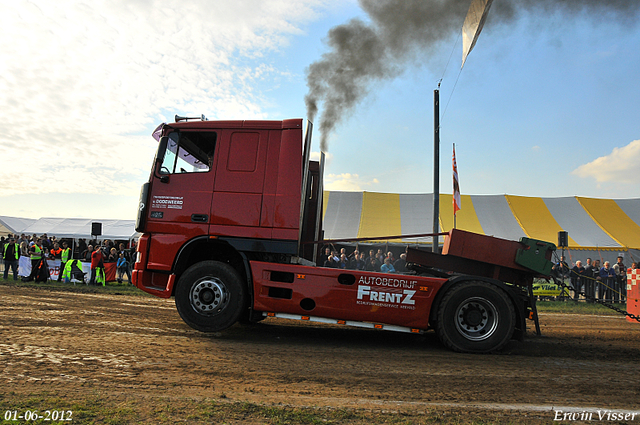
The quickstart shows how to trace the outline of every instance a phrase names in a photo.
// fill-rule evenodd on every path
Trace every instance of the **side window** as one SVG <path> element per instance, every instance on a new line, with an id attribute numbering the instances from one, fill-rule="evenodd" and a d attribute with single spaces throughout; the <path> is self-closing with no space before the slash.
<path id="1" fill-rule="evenodd" d="M 214 132 L 193 132 L 183 131 L 169 133 L 169 139 L 160 170 L 160 174 L 174 174 L 185 173 L 208 172 L 211 168 L 215 147 L 217 134 Z"/>

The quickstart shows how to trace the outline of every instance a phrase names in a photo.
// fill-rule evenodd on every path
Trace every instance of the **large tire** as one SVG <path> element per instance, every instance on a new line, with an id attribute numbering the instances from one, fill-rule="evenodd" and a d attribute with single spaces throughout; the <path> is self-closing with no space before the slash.
<path id="1" fill-rule="evenodd" d="M 227 264 L 215 261 L 203 261 L 192 266 L 183 273 L 178 282 L 175 292 L 175 301 L 178 312 L 186 324 L 197 330 L 204 332 L 217 332 L 230 327 L 239 319 L 245 306 L 246 290 L 241 278 L 235 270 Z"/>
<path id="2" fill-rule="evenodd" d="M 487 282 L 475 281 L 466 281 L 455 285 L 448 289 L 438 306 L 437 319 L 435 326 L 438 337 L 445 346 L 455 351 L 473 353 L 487 353 L 499 350 L 511 339 L 515 328 L 516 318 L 514 307 L 507 293 L 500 288 Z"/>

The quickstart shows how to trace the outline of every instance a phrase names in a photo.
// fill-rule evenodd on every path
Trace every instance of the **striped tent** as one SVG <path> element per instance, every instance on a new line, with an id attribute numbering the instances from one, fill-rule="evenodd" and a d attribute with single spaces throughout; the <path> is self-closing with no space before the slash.
<path id="1" fill-rule="evenodd" d="M 559 231 L 567 231 L 569 236 L 569 256 L 574 251 L 594 251 L 593 258 L 614 259 L 619 253 L 628 252 L 632 260 L 639 260 L 640 253 L 640 199 L 613 200 L 578 197 L 543 198 L 508 195 L 461 195 L 461 210 L 457 212 L 456 227 L 460 229 L 511 240 L 519 240 L 522 236 L 557 243 Z M 433 226 L 433 194 L 393 194 L 389 193 L 328 191 L 324 193 L 323 218 L 325 239 L 339 239 L 377 237 L 431 233 Z M 453 226 L 453 214 L 452 195 L 440 194 L 440 230 L 447 233 Z M 397 243 L 431 242 L 431 238 L 392 240 Z M 582 253 L 577 255 L 585 257 L 591 254 Z"/>

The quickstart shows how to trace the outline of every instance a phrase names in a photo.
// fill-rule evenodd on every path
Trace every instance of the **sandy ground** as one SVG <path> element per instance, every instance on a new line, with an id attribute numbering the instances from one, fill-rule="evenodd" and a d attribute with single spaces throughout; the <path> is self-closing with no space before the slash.
<path id="1" fill-rule="evenodd" d="M 415 415 L 432 409 L 453 410 L 490 423 L 498 411 L 552 423 L 556 410 L 594 411 L 600 409 L 639 413 L 631 423 L 640 423 L 640 323 L 628 323 L 623 317 L 541 314 L 542 336 L 537 338 L 530 330 L 525 342 L 512 341 L 500 355 L 474 355 L 453 353 L 441 346 L 433 332 L 422 336 L 297 322 L 271 318 L 255 325 L 237 325 L 217 335 L 202 334 L 186 326 L 177 314 L 173 301 L 139 296 L 89 294 L 39 288 L 0 287 L 0 394 L 26 395 L 43 391 L 75 401 L 96 393 L 107 399 L 139 400 L 142 407 L 185 398 L 251 402 L 266 405 L 367 409 L 371 411 L 407 411 Z"/>

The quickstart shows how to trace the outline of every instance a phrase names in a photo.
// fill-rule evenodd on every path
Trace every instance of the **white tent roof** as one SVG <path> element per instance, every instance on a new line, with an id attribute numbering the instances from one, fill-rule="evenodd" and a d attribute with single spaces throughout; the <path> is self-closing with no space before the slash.
<path id="1" fill-rule="evenodd" d="M 13 217 L 5 216 L 0 216 L 0 235 L 5 236 L 8 232 L 13 234 L 17 233 L 19 234 L 24 232 L 21 230 L 27 227 L 37 221 L 36 219 L 22 218 Z"/>
<path id="2" fill-rule="evenodd" d="M 109 220 L 74 218 L 41 218 L 37 220 L 29 219 L 19 219 L 8 217 L 0 217 L 0 223 L 7 222 L 7 219 L 13 219 L 8 221 L 12 226 L 11 228 L 14 233 L 34 234 L 41 235 L 45 233 L 49 236 L 55 236 L 59 238 L 91 238 L 91 227 L 93 222 L 102 223 L 102 234 L 99 239 L 114 239 L 127 240 L 133 238 L 137 233 L 135 230 L 135 220 Z"/>

